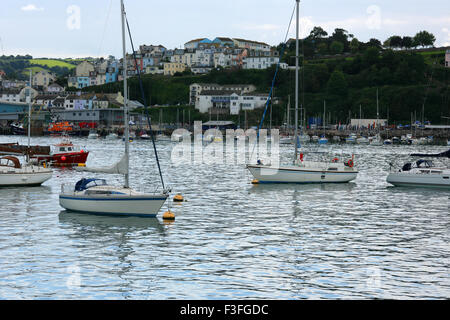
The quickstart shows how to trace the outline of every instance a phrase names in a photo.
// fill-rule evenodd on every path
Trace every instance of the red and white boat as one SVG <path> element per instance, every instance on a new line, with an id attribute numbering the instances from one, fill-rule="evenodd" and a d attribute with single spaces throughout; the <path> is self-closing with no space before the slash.
<path id="1" fill-rule="evenodd" d="M 30 157 L 39 163 L 42 162 L 46 162 L 52 165 L 57 166 L 75 166 L 86 163 L 89 152 L 82 149 L 78 146 L 73 145 L 71 141 L 65 140 L 58 144 L 51 146 L 50 154 L 34 154 Z"/>

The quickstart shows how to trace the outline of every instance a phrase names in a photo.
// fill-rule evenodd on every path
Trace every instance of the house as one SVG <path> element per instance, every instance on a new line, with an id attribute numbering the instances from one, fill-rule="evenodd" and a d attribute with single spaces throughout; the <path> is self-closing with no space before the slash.
<path id="1" fill-rule="evenodd" d="M 87 61 L 83 61 L 76 67 L 75 74 L 76 77 L 89 77 L 90 73 L 94 71 L 95 69 L 93 64 Z"/>
<path id="2" fill-rule="evenodd" d="M 56 78 L 55 75 L 48 72 L 44 70 L 43 70 L 36 73 L 32 76 L 32 85 L 34 86 L 38 86 L 47 87 L 52 83 L 54 82 Z"/>
<path id="3" fill-rule="evenodd" d="M 268 99 L 268 93 L 258 93 L 252 92 L 248 93 L 238 90 L 234 87 L 229 87 L 228 90 L 203 90 L 198 96 L 194 107 L 200 111 L 198 112 L 205 113 L 214 110 L 213 113 L 218 114 L 224 114 L 229 113 L 234 115 L 239 114 L 240 110 L 252 110 L 264 107 Z"/>
<path id="4" fill-rule="evenodd" d="M 231 39 L 233 40 L 235 47 L 240 48 L 259 51 L 270 51 L 272 47 L 268 44 L 263 42 L 259 42 L 250 40 L 248 40 L 236 38 Z"/>
<path id="5" fill-rule="evenodd" d="M 192 66 L 191 69 L 192 73 L 197 74 L 206 74 L 210 72 L 213 68 L 214 67 L 202 66 Z"/>
<path id="6" fill-rule="evenodd" d="M 49 93 L 60 93 L 64 91 L 64 87 L 56 83 L 53 83 L 49 85 L 46 90 Z"/>
<path id="7" fill-rule="evenodd" d="M 43 108 L 45 109 L 54 107 L 53 106 L 53 102 L 57 97 L 54 95 L 44 94 L 40 94 L 42 95 L 37 95 L 34 99 L 34 104 L 45 107 Z"/>
<path id="8" fill-rule="evenodd" d="M 243 68 L 246 69 L 266 69 L 275 64 L 279 63 L 279 55 L 278 51 L 274 50 L 270 51 L 262 51 L 250 50 L 247 55 L 244 59 Z"/>
<path id="9" fill-rule="evenodd" d="M 194 83 L 190 85 L 189 105 L 195 105 L 197 101 L 197 96 L 205 90 L 222 90 L 230 92 L 235 91 L 241 93 L 247 93 L 255 91 L 256 87 L 253 85 L 245 85 L 241 84 L 231 85 L 221 85 L 213 83 Z"/>
<path id="10" fill-rule="evenodd" d="M 185 49 L 197 49 L 198 45 L 203 41 L 203 43 L 208 42 L 208 41 L 211 42 L 209 39 L 205 38 L 199 38 L 190 41 L 184 44 Z"/>
<path id="11" fill-rule="evenodd" d="M 168 75 L 172 76 L 177 72 L 181 72 L 185 71 L 186 67 L 184 63 L 172 62 L 166 62 L 168 63 L 164 63 L 164 75 Z"/>
<path id="12" fill-rule="evenodd" d="M 16 103 L 21 102 L 20 89 L 12 88 L 14 89 L 4 89 L 0 91 L 0 102 L 12 102 Z"/>
<path id="13" fill-rule="evenodd" d="M 158 66 L 147 66 L 146 69 L 145 73 L 148 74 L 164 74 L 164 69 L 162 69 Z"/>

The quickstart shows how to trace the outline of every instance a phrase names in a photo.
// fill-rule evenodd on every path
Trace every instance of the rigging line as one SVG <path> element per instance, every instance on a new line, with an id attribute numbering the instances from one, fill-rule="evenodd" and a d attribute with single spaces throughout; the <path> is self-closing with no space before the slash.
<path id="1" fill-rule="evenodd" d="M 257 138 L 254 144 L 252 152 L 250 156 L 250 160 L 252 158 L 257 142 L 259 138 L 259 133 L 261 129 L 268 109 L 269 103 L 270 102 L 277 74 L 279 69 L 280 61 L 284 53 L 286 46 L 287 39 L 290 29 L 294 15 L 296 7 L 296 5 L 295 5 L 292 13 L 291 16 L 290 20 L 282 46 L 279 57 L 280 57 L 276 66 L 276 68 L 274 76 L 272 80 L 271 88 L 269 92 L 269 94 L 263 114 L 263 115 L 257 130 Z"/>
<path id="2" fill-rule="evenodd" d="M 149 127 L 155 155 L 156 160 L 163 188 L 164 191 L 165 189 L 164 181 L 160 165 L 157 151 L 155 143 L 155 140 L 152 128 L 150 115 L 149 114 L 145 96 L 143 88 L 143 85 L 141 77 L 140 69 L 137 63 L 136 52 L 134 49 L 134 46 L 128 21 L 126 16 L 125 16 L 128 32 L 132 48 L 134 61 L 135 63 L 136 69 L 138 73 L 138 77 L 140 88 L 141 94 L 143 101 L 144 107 L 146 114 Z"/>
<path id="3" fill-rule="evenodd" d="M 104 27 L 100 43 L 98 51 L 98 56 L 100 56 L 106 32 L 110 15 L 113 2 L 113 0 L 110 0 L 110 3 L 106 18 Z"/>

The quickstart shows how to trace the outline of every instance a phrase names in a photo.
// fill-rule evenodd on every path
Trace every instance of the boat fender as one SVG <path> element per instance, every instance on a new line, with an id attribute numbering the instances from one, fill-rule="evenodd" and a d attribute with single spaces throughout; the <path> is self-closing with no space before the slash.
<path id="1" fill-rule="evenodd" d="M 300 153 L 299 158 L 301 159 L 299 160 L 303 162 L 303 157 L 304 157 L 303 153 Z"/>
<path id="2" fill-rule="evenodd" d="M 336 157 L 332 159 L 333 164 L 334 163 L 336 163 L 340 160 Z"/>
<path id="3" fill-rule="evenodd" d="M 253 179 L 251 183 L 254 184 L 259 184 L 259 181 L 256 179 L 254 179 L 254 181 Z"/>

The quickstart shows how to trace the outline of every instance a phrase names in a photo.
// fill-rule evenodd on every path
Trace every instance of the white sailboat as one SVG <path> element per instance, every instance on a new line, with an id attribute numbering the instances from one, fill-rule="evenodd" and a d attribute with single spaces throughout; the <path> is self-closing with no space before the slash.
<path id="1" fill-rule="evenodd" d="M 354 166 L 353 158 L 343 163 L 338 163 L 339 159 L 335 158 L 331 161 L 327 162 L 323 161 L 303 161 L 303 154 L 298 152 L 298 144 L 294 143 L 295 151 L 293 164 L 288 166 L 273 166 L 270 164 L 263 164 L 260 160 L 255 164 L 248 164 L 247 168 L 259 183 L 342 183 L 351 181 L 355 179 L 358 173 Z M 299 0 L 296 0 L 296 70 L 295 93 L 295 127 L 294 142 L 298 138 L 298 91 L 299 80 L 298 76 L 299 64 L 298 58 L 299 54 Z"/>
<path id="2" fill-rule="evenodd" d="M 369 138 L 370 142 L 370 145 L 375 146 L 379 146 L 383 145 L 383 141 L 380 134 L 379 129 L 379 111 L 378 92 L 378 88 L 377 90 L 376 96 L 377 106 L 377 124 L 376 122 L 377 130 L 377 134 L 374 136 Z"/>
<path id="3" fill-rule="evenodd" d="M 22 165 L 17 157 L 13 156 L 5 156 L 0 159 L 0 187 L 19 186 L 38 186 L 48 180 L 52 177 L 52 170 L 48 168 L 37 165 L 30 164 L 30 157 L 27 151 L 26 159 L 27 159 L 26 163 Z M 31 70 L 30 72 L 30 86 L 27 90 L 27 98 L 29 110 L 28 113 L 28 151 L 30 150 L 31 124 Z"/>
<path id="4" fill-rule="evenodd" d="M 123 49 L 124 105 L 124 118 L 125 152 L 121 160 L 116 164 L 108 168 L 81 168 L 85 171 L 107 173 L 125 174 L 125 182 L 124 186 L 111 186 L 107 184 L 105 179 L 94 179 L 96 178 L 82 179 L 76 183 L 74 190 L 67 190 L 63 184 L 59 199 L 60 205 L 67 210 L 84 213 L 131 216 L 155 217 L 169 196 L 169 190 L 165 190 L 161 193 L 151 194 L 138 192 L 130 188 L 129 183 L 129 134 L 127 80 L 127 61 L 125 41 L 125 23 L 126 15 L 123 0 L 121 0 L 122 34 Z"/>

